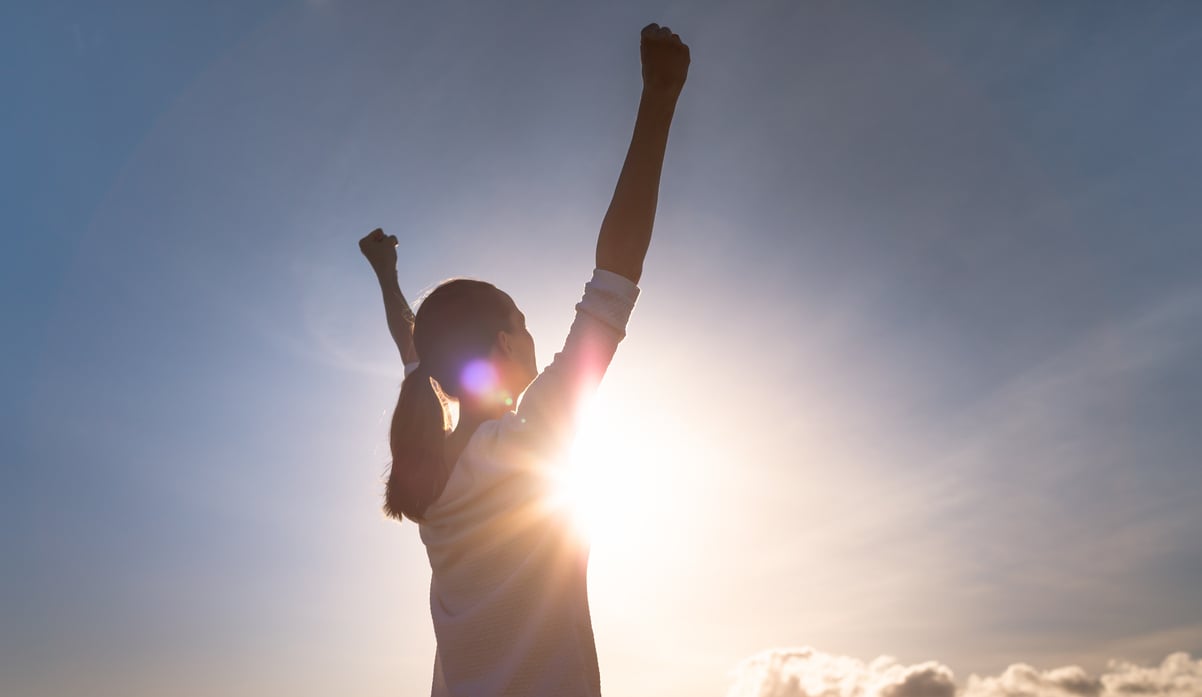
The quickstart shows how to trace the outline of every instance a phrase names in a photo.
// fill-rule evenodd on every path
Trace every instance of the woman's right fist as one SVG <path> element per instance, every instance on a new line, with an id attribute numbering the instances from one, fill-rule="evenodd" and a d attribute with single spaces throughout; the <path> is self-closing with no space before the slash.
<path id="1" fill-rule="evenodd" d="M 398 239 L 394 236 L 385 235 L 382 229 L 377 228 L 364 237 L 359 242 L 359 247 L 361 252 L 371 265 L 377 275 L 396 273 L 397 251 Z"/>
<path id="2" fill-rule="evenodd" d="M 689 47 L 667 27 L 661 27 L 655 22 L 642 29 L 640 48 L 644 90 L 658 94 L 664 94 L 674 97 L 678 96 L 685 82 L 690 61 Z"/>

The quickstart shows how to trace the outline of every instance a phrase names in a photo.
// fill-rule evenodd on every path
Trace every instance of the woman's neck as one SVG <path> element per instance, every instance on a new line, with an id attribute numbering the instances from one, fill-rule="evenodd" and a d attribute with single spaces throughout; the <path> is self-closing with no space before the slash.
<path id="1" fill-rule="evenodd" d="M 509 409 L 501 405 L 488 406 L 476 404 L 472 405 L 461 401 L 458 421 L 455 431 L 456 435 L 462 432 L 467 435 L 473 433 L 478 426 L 486 421 L 498 419 Z"/>
<path id="2" fill-rule="evenodd" d="M 493 410 L 474 408 L 463 409 L 462 402 L 458 419 L 455 429 L 446 440 L 444 454 L 448 461 L 453 463 L 457 461 L 476 430 L 485 421 L 500 418 L 506 410 L 502 407 Z"/>

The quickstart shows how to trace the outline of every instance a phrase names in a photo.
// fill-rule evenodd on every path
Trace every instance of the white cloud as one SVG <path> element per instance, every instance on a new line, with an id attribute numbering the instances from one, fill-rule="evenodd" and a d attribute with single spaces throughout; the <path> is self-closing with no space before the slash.
<path id="1" fill-rule="evenodd" d="M 1000 676 L 982 678 L 974 675 L 969 678 L 963 697 L 1099 697 L 1102 693 L 1102 681 L 1088 675 L 1082 668 L 1075 666 L 1064 667 L 1042 672 L 1027 664 L 1015 664 L 1008 667 Z"/>
<path id="2" fill-rule="evenodd" d="M 744 661 L 735 672 L 728 697 L 1133 697 L 1202 697 L 1202 659 L 1194 660 L 1185 652 L 1171 654 L 1158 666 L 1146 667 L 1123 661 L 1111 661 L 1102 676 L 1094 677 L 1078 666 L 1066 666 L 1043 671 L 1022 663 L 1009 666 L 998 676 L 970 676 L 962 690 L 955 685 L 951 669 L 935 660 L 907 666 L 887 655 L 868 662 L 852 657 L 829 654 L 807 648 L 767 650 Z"/>
<path id="3" fill-rule="evenodd" d="M 1107 672 L 1101 679 L 1104 689 L 1103 696 L 1137 694 L 1170 697 L 1197 697 L 1202 694 L 1202 659 L 1194 661 L 1187 653 L 1180 652 L 1169 655 L 1159 666 L 1147 668 L 1125 662 L 1112 661 Z"/>
<path id="4" fill-rule="evenodd" d="M 727 697 L 952 697 L 956 694 L 952 673 L 947 667 L 935 662 L 906 666 L 887 656 L 882 656 L 868 663 L 856 658 L 828 654 L 809 648 L 769 650 L 744 661 L 737 671 L 735 682 Z"/>

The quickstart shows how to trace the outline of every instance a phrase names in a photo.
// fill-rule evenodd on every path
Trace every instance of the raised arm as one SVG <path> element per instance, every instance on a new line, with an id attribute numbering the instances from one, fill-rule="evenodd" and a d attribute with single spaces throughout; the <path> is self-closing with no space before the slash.
<path id="1" fill-rule="evenodd" d="M 584 399 L 596 389 L 625 333 L 626 324 L 639 293 L 638 287 L 655 217 L 660 176 L 670 123 L 689 65 L 689 50 L 670 29 L 652 24 L 642 30 L 641 49 L 644 85 L 633 137 L 610 206 L 602 224 L 597 243 L 596 272 L 586 286 L 563 349 L 527 389 L 517 410 L 515 431 L 525 437 L 526 444 L 546 454 L 566 448 L 574 434 L 577 416 Z"/>
<path id="2" fill-rule="evenodd" d="M 653 23 L 642 29 L 640 50 L 642 63 L 643 89 L 631 142 L 608 210 L 601 226 L 596 251 L 596 266 L 638 283 L 651 236 L 656 210 L 661 172 L 669 131 L 677 100 L 686 79 L 690 60 L 689 48 L 668 28 Z"/>
<path id="3" fill-rule="evenodd" d="M 368 261 L 376 275 L 381 288 L 388 327 L 404 363 L 408 366 L 418 363 L 418 357 L 412 338 L 414 316 L 400 288 L 396 272 L 397 248 L 397 237 L 385 235 L 382 229 L 377 228 L 359 241 L 360 250 Z"/>

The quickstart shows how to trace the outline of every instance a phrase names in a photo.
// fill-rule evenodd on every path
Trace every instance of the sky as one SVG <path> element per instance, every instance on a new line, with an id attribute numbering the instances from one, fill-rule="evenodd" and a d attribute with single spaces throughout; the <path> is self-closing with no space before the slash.
<path id="1" fill-rule="evenodd" d="M 566 333 L 625 152 L 639 96 L 638 30 L 650 21 L 668 25 L 692 48 L 690 75 L 675 114 L 640 302 L 576 448 L 595 481 L 590 599 L 606 694 L 753 697 L 1040 697 L 1202 694 L 1202 199 L 1194 193 L 1202 177 L 1202 6 L 1192 3 L 551 2 L 28 3 L 4 8 L 1 24 L 4 253 L 1 257 L 0 547 L 0 691 L 7 695 L 427 695 L 434 652 L 426 560 L 415 526 L 388 521 L 380 511 L 389 419 L 403 372 L 357 239 L 378 225 L 400 239 L 398 274 L 411 299 L 453 276 L 485 278 L 510 293 L 525 313 L 544 366 Z"/>

